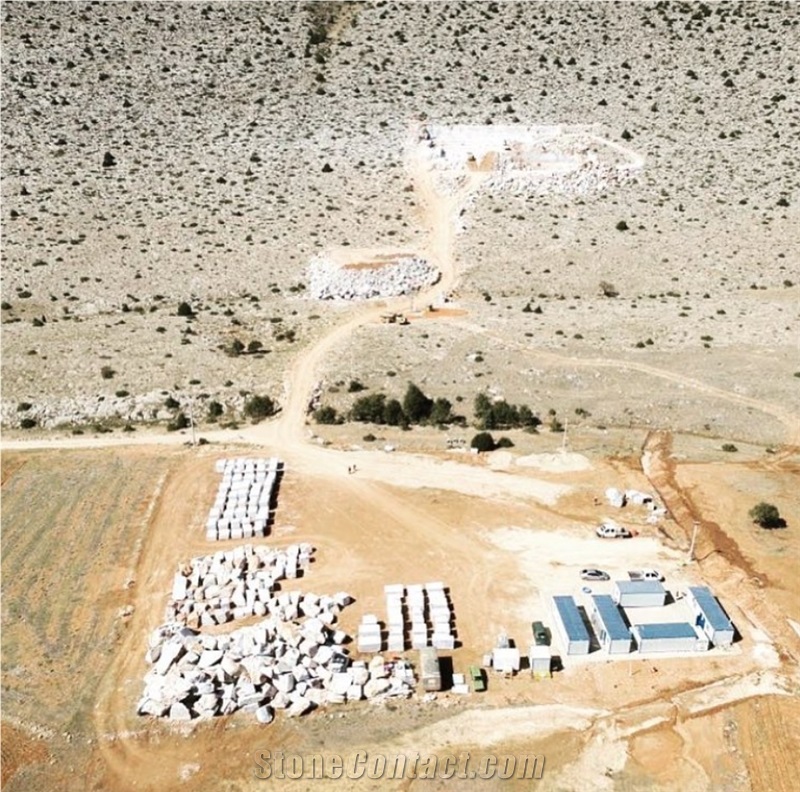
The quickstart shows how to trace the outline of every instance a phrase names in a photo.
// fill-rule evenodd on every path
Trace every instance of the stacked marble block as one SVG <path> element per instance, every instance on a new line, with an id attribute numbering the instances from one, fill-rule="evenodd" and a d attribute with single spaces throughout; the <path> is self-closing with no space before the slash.
<path id="1" fill-rule="evenodd" d="M 405 651 L 405 625 L 410 622 L 410 640 L 412 649 L 419 649 L 431 645 L 438 649 L 451 650 L 455 647 L 455 637 L 452 630 L 452 613 L 443 582 L 431 582 L 424 585 L 418 584 L 411 585 L 393 584 L 384 587 L 387 610 L 388 638 L 388 651 Z"/>
<path id="2" fill-rule="evenodd" d="M 385 585 L 384 590 L 386 598 L 388 634 L 387 651 L 392 652 L 403 652 L 405 648 L 405 622 L 403 600 L 405 588 L 402 584 Z"/>
<path id="3" fill-rule="evenodd" d="M 428 613 L 432 628 L 431 643 L 433 647 L 443 650 L 453 650 L 455 646 L 455 638 L 452 628 L 452 613 L 443 582 L 433 582 L 425 585 L 428 601 Z"/>
<path id="4" fill-rule="evenodd" d="M 382 637 L 380 625 L 376 616 L 372 614 L 365 614 L 362 619 L 358 629 L 357 640 L 357 647 L 359 652 L 366 653 L 371 653 L 380 652 L 382 648 Z"/>
<path id="5" fill-rule="evenodd" d="M 258 459 L 238 458 L 217 460 L 216 471 L 223 475 L 215 501 L 209 511 L 206 526 L 206 538 L 210 541 L 233 539 L 238 540 L 265 536 L 268 530 L 270 509 L 279 474 L 282 470 L 282 462 L 275 457 Z"/>

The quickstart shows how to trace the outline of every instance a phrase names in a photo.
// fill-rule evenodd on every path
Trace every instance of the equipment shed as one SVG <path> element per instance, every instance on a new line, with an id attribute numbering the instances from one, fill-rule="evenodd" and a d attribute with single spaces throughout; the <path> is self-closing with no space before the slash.
<path id="1" fill-rule="evenodd" d="M 659 581 L 651 580 L 629 580 L 625 581 L 615 581 L 611 596 L 616 604 L 624 608 L 633 607 L 660 607 L 666 604 L 667 593 L 664 587 Z"/>
<path id="2" fill-rule="evenodd" d="M 690 606 L 694 615 L 696 627 L 705 634 L 714 646 L 731 646 L 734 636 L 734 629 L 733 625 L 724 612 L 719 603 L 708 587 L 702 586 L 688 587 L 686 599 Z"/>
<path id="3" fill-rule="evenodd" d="M 687 622 L 681 623 L 663 623 L 634 625 L 631 630 L 640 652 L 669 652 L 702 651 L 708 649 L 708 641 L 696 632 L 693 626 Z"/>
<path id="4" fill-rule="evenodd" d="M 560 595 L 553 597 L 555 620 L 556 627 L 559 634 L 567 655 L 582 654 L 588 654 L 590 650 L 590 636 L 574 600 L 572 596 Z"/>
<path id="5" fill-rule="evenodd" d="M 532 676 L 535 678 L 546 678 L 551 676 L 551 663 L 552 661 L 550 647 L 534 643 L 529 646 L 529 664 Z"/>
<path id="6" fill-rule="evenodd" d="M 592 608 L 589 616 L 601 646 L 606 648 L 610 654 L 627 653 L 631 651 L 632 640 L 630 631 L 618 606 L 610 595 L 595 595 L 591 597 Z"/>

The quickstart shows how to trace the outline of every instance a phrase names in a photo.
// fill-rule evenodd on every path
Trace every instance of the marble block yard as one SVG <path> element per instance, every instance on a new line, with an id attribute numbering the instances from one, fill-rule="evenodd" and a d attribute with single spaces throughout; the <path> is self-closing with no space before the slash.
<path id="1" fill-rule="evenodd" d="M 301 598 L 299 592 L 274 594 L 276 581 L 297 578 L 310 563 L 314 548 L 309 543 L 299 543 L 281 549 L 265 546 L 246 545 L 204 556 L 196 557 L 180 567 L 174 576 L 172 593 L 166 609 L 165 619 L 186 624 L 193 628 L 208 627 L 252 616 L 278 615 L 287 620 L 297 618 L 299 614 L 321 617 L 328 624 L 332 623 L 333 615 L 330 611 L 331 598 L 316 598 L 309 594 Z"/>
<path id="2" fill-rule="evenodd" d="M 239 540 L 267 535 L 270 523 L 270 515 L 284 463 L 274 457 L 265 459 L 236 458 L 216 461 L 216 470 L 222 477 L 214 503 L 209 511 L 206 526 L 206 537 L 209 541 L 233 539 Z"/>
<path id="3" fill-rule="evenodd" d="M 150 667 L 144 679 L 144 692 L 137 708 L 139 714 L 185 721 L 231 714 L 240 709 L 252 713 L 260 723 L 271 723 L 276 710 L 285 710 L 288 717 L 299 716 L 321 706 L 365 699 L 373 700 L 411 696 L 415 682 L 413 671 L 406 661 L 384 662 L 382 657 L 374 657 L 368 665 L 362 661 L 351 662 L 344 645 L 349 637 L 335 626 L 336 616 L 352 599 L 344 592 L 329 598 L 293 592 L 286 597 L 293 603 L 316 601 L 323 606 L 317 616 L 302 618 L 280 609 L 255 625 L 237 629 L 224 635 L 204 634 L 175 622 L 162 625 L 151 634 L 146 659 Z"/>

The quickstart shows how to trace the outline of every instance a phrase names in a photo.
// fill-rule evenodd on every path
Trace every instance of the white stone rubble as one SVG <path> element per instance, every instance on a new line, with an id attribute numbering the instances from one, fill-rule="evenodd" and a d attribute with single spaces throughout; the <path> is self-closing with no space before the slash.
<path id="1" fill-rule="evenodd" d="M 173 580 L 172 595 L 166 608 L 165 621 L 184 623 L 193 628 L 207 627 L 253 616 L 273 615 L 285 620 L 296 619 L 300 613 L 306 616 L 321 616 L 328 624 L 332 624 L 331 616 L 349 602 L 347 594 L 339 594 L 334 597 L 317 597 L 311 594 L 301 595 L 300 591 L 275 593 L 275 582 L 294 577 L 310 563 L 314 548 L 306 542 L 280 549 L 264 546 L 246 545 L 204 556 L 196 557 L 177 571 Z"/>
<path id="2" fill-rule="evenodd" d="M 440 272 L 426 260 L 416 256 L 401 256 L 388 262 L 382 262 L 374 266 L 343 267 L 324 255 L 320 255 L 311 260 L 308 267 L 308 295 L 315 299 L 337 299 L 348 300 L 392 297 L 407 294 L 436 283 L 440 276 Z"/>
<path id="3" fill-rule="evenodd" d="M 162 625 L 150 637 L 148 659 L 152 666 L 144 678 L 145 690 L 137 708 L 138 713 L 180 721 L 226 715 L 240 709 L 252 712 L 259 723 L 267 724 L 273 721 L 275 710 L 284 709 L 288 717 L 297 717 L 321 706 L 363 699 L 375 700 L 412 695 L 415 679 L 409 664 L 401 660 L 387 663 L 378 655 L 368 665 L 358 660 L 349 667 L 349 659 L 340 646 L 339 634 L 317 618 L 285 619 L 278 615 L 271 615 L 256 625 L 239 629 L 224 635 L 204 635 L 175 622 Z M 305 595 L 322 603 L 323 611 L 336 615 L 341 609 L 334 598 Z M 158 661 L 153 665 L 149 655 L 155 649 L 160 649 Z"/>

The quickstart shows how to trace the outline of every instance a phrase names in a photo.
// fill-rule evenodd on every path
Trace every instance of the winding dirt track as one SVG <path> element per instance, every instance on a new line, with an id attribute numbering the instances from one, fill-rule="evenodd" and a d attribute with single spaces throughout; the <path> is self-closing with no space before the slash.
<path id="1" fill-rule="evenodd" d="M 302 352 L 285 376 L 285 406 L 277 420 L 235 431 L 204 432 L 204 436 L 215 443 L 249 443 L 265 447 L 287 459 L 294 469 L 325 478 L 333 476 L 355 501 L 367 501 L 400 523 L 419 526 L 436 536 L 436 519 L 379 486 L 384 483 L 439 488 L 515 498 L 535 498 L 550 503 L 560 495 L 559 486 L 536 480 L 529 475 L 515 475 L 402 454 L 348 453 L 322 448 L 306 441 L 309 396 L 316 387 L 319 365 L 358 328 L 379 319 L 380 313 L 404 306 L 399 298 L 357 309 L 320 341 Z M 142 598 L 137 604 L 135 623 L 97 695 L 96 722 L 102 756 L 109 772 L 121 779 L 136 776 L 137 772 L 158 776 L 149 739 L 107 738 L 122 731 L 129 694 L 120 684 L 134 677 L 141 659 L 141 637 L 149 629 L 171 572 L 163 562 L 176 537 L 166 532 L 149 532 L 137 574 L 137 585 Z M 413 154 L 408 161 L 425 225 L 429 230 L 428 255 L 441 271 L 441 281 L 418 297 L 421 302 L 434 302 L 453 288 L 458 278 L 454 249 L 457 217 L 471 195 L 491 175 L 490 171 L 466 171 L 458 189 L 448 196 L 437 193 L 431 173 Z M 735 394 L 674 373 L 640 363 L 602 358 L 580 359 L 525 348 L 527 352 L 552 365 L 593 368 L 618 368 L 658 377 L 712 397 L 747 406 L 773 416 L 785 424 L 788 444 L 800 446 L 800 422 L 797 416 L 779 406 Z M 183 444 L 186 438 L 179 435 L 147 435 L 142 433 L 133 438 L 73 438 L 11 442 L 3 442 L 2 449 L 71 448 L 113 446 L 127 444 Z M 737 678 L 730 678 L 714 689 L 719 698 L 744 698 L 755 694 Z M 457 562 L 457 568 L 470 569 L 469 558 L 458 541 L 439 548 Z M 531 727 L 526 717 L 520 722 L 508 723 L 506 739 L 525 736 Z M 469 739 L 478 740 L 483 730 L 480 713 L 466 716 L 470 731 Z M 345 465 L 361 459 L 363 474 L 352 478 L 341 475 Z M 591 713 L 592 729 L 606 717 L 606 713 Z M 486 333 L 484 329 L 464 322 L 456 322 L 470 331 Z M 159 497 L 155 511 L 171 508 L 164 497 Z M 474 579 L 475 590 L 484 590 L 490 581 Z M 493 719 L 503 721 L 506 710 L 498 710 Z"/>

